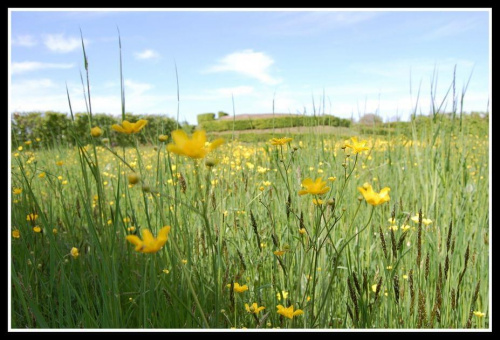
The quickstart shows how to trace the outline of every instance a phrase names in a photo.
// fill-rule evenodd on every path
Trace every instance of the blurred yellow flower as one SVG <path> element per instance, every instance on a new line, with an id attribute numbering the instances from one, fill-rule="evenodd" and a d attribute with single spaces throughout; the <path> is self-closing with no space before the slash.
<path id="1" fill-rule="evenodd" d="M 289 294 L 287 291 L 283 291 L 280 293 L 279 291 L 276 295 L 278 301 L 281 301 L 282 296 L 284 298 L 282 299 L 287 299 Z"/>
<path id="2" fill-rule="evenodd" d="M 144 128 L 148 122 L 147 120 L 141 119 L 134 123 L 132 123 L 127 120 L 123 120 L 122 125 L 114 124 L 112 125 L 112 129 L 118 132 L 128 134 L 133 134 L 137 133 Z"/>
<path id="3" fill-rule="evenodd" d="M 31 213 L 27 215 L 26 220 L 29 221 L 35 221 L 38 217 L 38 215 L 33 213 Z"/>
<path id="4" fill-rule="evenodd" d="M 330 176 L 332 177 L 328 177 L 328 180 L 332 182 L 333 182 L 338 178 L 335 176 Z"/>
<path id="5" fill-rule="evenodd" d="M 128 176 L 128 180 L 129 184 L 134 185 L 138 183 L 141 179 L 141 176 L 137 173 L 133 172 L 135 173 L 130 173 Z"/>
<path id="6" fill-rule="evenodd" d="M 279 138 L 272 138 L 269 142 L 273 145 L 277 146 L 280 145 L 284 145 L 292 141 L 293 139 L 289 137 L 283 137 Z"/>
<path id="7" fill-rule="evenodd" d="M 159 135 L 158 140 L 161 142 L 166 142 L 168 140 L 168 136 L 166 135 Z"/>
<path id="8" fill-rule="evenodd" d="M 478 311 L 473 311 L 474 315 L 480 318 L 485 316 L 485 313 Z"/>
<path id="9" fill-rule="evenodd" d="M 292 304 L 290 307 L 286 308 L 280 304 L 280 305 L 277 306 L 278 310 L 277 313 L 286 317 L 286 318 L 293 319 L 294 316 L 297 316 L 303 314 L 303 311 L 299 309 L 298 309 L 294 311 L 294 308 Z"/>
<path id="10" fill-rule="evenodd" d="M 80 255 L 79 252 L 78 248 L 74 247 L 72 247 L 70 253 L 72 257 L 76 259 Z"/>
<path id="11" fill-rule="evenodd" d="M 138 252 L 147 253 L 154 253 L 161 249 L 167 241 L 169 232 L 171 228 L 170 226 L 166 226 L 159 230 L 158 238 L 154 238 L 150 230 L 146 229 L 145 228 L 142 232 L 143 241 L 138 236 L 134 235 L 130 235 L 126 236 L 126 239 L 137 247 L 134 249 Z"/>
<path id="12" fill-rule="evenodd" d="M 168 274 L 169 274 L 169 270 L 167 269 L 163 269 L 163 273 Z"/>
<path id="13" fill-rule="evenodd" d="M 98 126 L 94 126 L 96 127 L 91 128 L 91 136 L 94 137 L 100 137 L 103 133 L 102 128 L 101 130 Z"/>
<path id="14" fill-rule="evenodd" d="M 52 228 L 54 229 L 52 231 L 54 235 L 57 235 L 58 231 L 56 228 Z"/>
<path id="15" fill-rule="evenodd" d="M 65 163 L 62 161 L 56 161 L 56 165 L 61 166 Z"/>
<path id="16" fill-rule="evenodd" d="M 319 206 L 317 205 L 321 205 L 325 202 L 323 200 L 319 199 L 313 199 L 312 201 L 314 205 Z"/>
<path id="17" fill-rule="evenodd" d="M 369 148 L 365 146 L 367 142 L 366 140 L 360 141 L 358 143 L 357 137 L 352 137 L 351 139 L 352 143 L 351 143 L 348 141 L 345 142 L 345 146 L 346 148 L 350 148 L 352 149 L 354 154 L 358 154 L 360 152 L 367 150 L 369 150 Z"/>
<path id="18" fill-rule="evenodd" d="M 35 226 L 34 228 L 33 226 L 33 231 L 37 233 L 40 233 L 41 232 L 41 228 L 39 226 Z"/>
<path id="19" fill-rule="evenodd" d="M 326 187 L 326 181 L 323 181 L 322 178 L 318 178 L 314 181 L 310 178 L 305 178 L 302 182 L 302 186 L 306 188 L 304 190 L 300 190 L 298 194 L 301 195 L 309 194 L 316 195 L 320 195 L 324 194 L 329 191 L 330 187 Z"/>
<path id="20" fill-rule="evenodd" d="M 276 250 L 278 251 L 274 251 L 273 254 L 277 256 L 281 256 L 286 252 L 283 250 Z"/>
<path id="21" fill-rule="evenodd" d="M 32 142 L 29 140 L 24 142 L 26 145 L 30 145 Z"/>
<path id="22" fill-rule="evenodd" d="M 299 231 L 300 234 L 305 234 L 306 233 L 306 229 L 304 228 L 300 228 Z"/>
<path id="23" fill-rule="evenodd" d="M 21 194 L 22 192 L 22 188 L 14 188 L 13 193 L 17 195 Z"/>
<path id="24" fill-rule="evenodd" d="M 410 229 L 411 227 L 408 225 L 402 225 L 401 228 L 402 231 L 404 232 Z"/>
<path id="25" fill-rule="evenodd" d="M 20 231 L 16 229 L 12 231 L 12 237 L 16 238 L 20 238 Z"/>
<path id="26" fill-rule="evenodd" d="M 180 155 L 186 156 L 195 159 L 199 159 L 204 158 L 207 154 L 215 149 L 224 143 L 224 139 L 220 138 L 215 140 L 206 147 L 206 132 L 203 130 L 199 130 L 194 132 L 191 139 L 187 135 L 185 131 L 181 130 L 176 130 L 172 132 L 172 138 L 174 142 L 167 145 L 167 151 Z"/>
<path id="27" fill-rule="evenodd" d="M 46 177 L 46 173 L 45 172 L 41 172 L 38 176 L 39 178 L 43 178 Z"/>
<path id="28" fill-rule="evenodd" d="M 257 303 L 253 303 L 250 307 L 246 302 L 245 304 L 245 308 L 247 312 L 256 314 L 257 316 L 261 310 L 262 312 L 262 310 L 266 308 L 264 306 L 258 307 L 258 305 Z"/>
<path id="29" fill-rule="evenodd" d="M 248 290 L 248 286 L 246 285 L 240 286 L 240 284 L 236 282 L 234 284 L 234 291 L 238 293 L 242 293 Z M 227 288 L 231 288 L 231 284 L 227 284 L 226 286 Z"/>
<path id="30" fill-rule="evenodd" d="M 432 223 L 433 223 L 433 221 L 429 219 L 425 218 L 422 218 L 422 223 L 427 226 L 428 225 Z M 411 216 L 411 220 L 416 223 L 420 222 L 419 221 L 419 215 L 416 215 L 412 217 Z"/>
<path id="31" fill-rule="evenodd" d="M 364 183 L 363 187 L 358 187 L 358 189 L 362 194 L 367 202 L 368 203 L 374 206 L 376 206 L 384 203 L 389 201 L 390 199 L 389 194 L 390 190 L 389 186 L 382 189 L 379 193 L 374 192 L 372 187 L 369 183 Z"/>

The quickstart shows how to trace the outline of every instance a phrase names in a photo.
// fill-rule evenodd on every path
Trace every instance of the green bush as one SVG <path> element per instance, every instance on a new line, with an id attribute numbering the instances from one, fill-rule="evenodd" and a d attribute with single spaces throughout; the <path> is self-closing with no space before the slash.
<path id="1" fill-rule="evenodd" d="M 233 124 L 234 126 L 234 130 L 268 129 L 277 128 L 294 127 L 305 126 L 335 126 L 350 127 L 350 120 L 346 119 L 341 119 L 337 117 L 329 115 L 322 116 L 295 116 L 271 118 L 263 118 L 239 120 L 202 121 L 199 126 L 209 132 L 218 132 L 222 131 L 233 130 Z"/>
<path id="2" fill-rule="evenodd" d="M 224 117 L 229 115 L 229 114 L 223 111 L 219 111 L 218 114 L 218 118 Z"/>
<path id="3" fill-rule="evenodd" d="M 205 114 L 201 114 L 197 115 L 197 118 L 198 124 L 202 124 L 200 123 L 208 121 L 213 121 L 215 118 L 215 114 L 213 113 L 203 113 Z"/>

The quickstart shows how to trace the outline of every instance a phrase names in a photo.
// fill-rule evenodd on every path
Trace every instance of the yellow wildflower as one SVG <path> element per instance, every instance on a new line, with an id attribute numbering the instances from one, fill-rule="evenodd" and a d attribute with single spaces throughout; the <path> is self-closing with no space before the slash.
<path id="1" fill-rule="evenodd" d="M 171 228 L 170 226 L 166 226 L 159 230 L 158 238 L 154 238 L 150 230 L 146 229 L 145 228 L 142 232 L 143 241 L 136 235 L 131 235 L 125 236 L 127 240 L 136 246 L 135 250 L 138 252 L 147 253 L 154 253 L 161 249 L 167 241 L 169 232 Z"/>
<path id="2" fill-rule="evenodd" d="M 56 228 L 52 228 L 54 229 L 52 231 L 54 235 L 57 235 L 58 231 Z"/>
<path id="3" fill-rule="evenodd" d="M 371 287 L 372 291 L 375 293 L 376 292 L 377 284 L 373 284 Z"/>
<path id="4" fill-rule="evenodd" d="M 24 142 L 26 145 L 30 145 L 32 142 L 29 140 Z"/>
<path id="5" fill-rule="evenodd" d="M 345 142 L 345 146 L 346 148 L 350 148 L 353 150 L 354 154 L 357 154 L 365 150 L 369 150 L 369 148 L 365 146 L 367 142 L 366 140 L 360 141 L 358 143 L 357 137 L 352 137 L 351 139 L 352 143 L 348 143 L 350 142 L 348 141 Z"/>
<path id="6" fill-rule="evenodd" d="M 283 297 L 283 299 L 287 299 L 289 294 L 287 291 L 282 291 L 281 293 L 279 292 L 276 294 L 278 302 L 279 301 L 281 300 L 281 297 Z"/>
<path id="7" fill-rule="evenodd" d="M 238 293 L 242 293 L 248 290 L 248 286 L 246 285 L 240 286 L 240 284 L 236 282 L 234 284 L 234 291 Z M 227 284 L 226 286 L 227 288 L 231 288 L 231 284 Z"/>
<path id="8" fill-rule="evenodd" d="M 12 231 L 12 237 L 16 238 L 20 238 L 20 231 L 16 229 Z"/>
<path id="9" fill-rule="evenodd" d="M 26 220 L 29 221 L 35 221 L 38 217 L 38 215 L 33 213 L 31 213 L 27 215 Z"/>
<path id="10" fill-rule="evenodd" d="M 56 165 L 61 166 L 65 163 L 62 161 L 58 161 L 57 160 Z"/>
<path id="11" fill-rule="evenodd" d="M 169 274 L 169 270 L 167 269 L 163 269 L 163 273 L 168 274 Z"/>
<path id="12" fill-rule="evenodd" d="M 91 136 L 94 137 L 100 137 L 103 133 L 102 128 L 101 130 L 98 126 L 94 126 L 96 127 L 91 128 Z"/>
<path id="13" fill-rule="evenodd" d="M 34 228 L 33 226 L 33 231 L 37 233 L 40 233 L 41 232 L 41 228 L 39 226 L 35 226 Z"/>
<path id="14" fill-rule="evenodd" d="M 159 135 L 158 140 L 161 142 L 166 142 L 168 140 L 168 136 L 166 135 Z"/>
<path id="15" fill-rule="evenodd" d="M 328 177 L 328 180 L 332 182 L 333 182 L 338 178 L 335 176 L 330 176 L 332 177 Z"/>
<path id="16" fill-rule="evenodd" d="M 374 192 L 372 186 L 367 183 L 363 183 L 365 184 L 361 187 L 358 187 L 358 190 L 362 193 L 364 197 L 367 202 L 368 203 L 374 206 L 376 206 L 389 201 L 390 199 L 389 194 L 390 190 L 389 186 L 382 189 L 379 193 Z"/>
<path id="17" fill-rule="evenodd" d="M 17 195 L 21 194 L 22 192 L 22 188 L 14 188 L 13 193 Z"/>
<path id="18" fill-rule="evenodd" d="M 480 318 L 485 316 L 485 313 L 478 311 L 474 311 L 474 313 L 473 311 L 474 315 Z"/>
<path id="19" fill-rule="evenodd" d="M 402 231 L 404 232 L 410 229 L 411 227 L 408 225 L 402 225 L 401 228 Z"/>
<path id="20" fill-rule="evenodd" d="M 246 302 L 245 304 L 245 308 L 247 312 L 256 314 L 257 316 L 261 310 L 262 312 L 262 310 L 266 308 L 264 306 L 258 307 L 258 305 L 257 303 L 253 303 L 250 307 Z"/>
<path id="21" fill-rule="evenodd" d="M 281 256 L 286 252 L 283 250 L 276 250 L 278 251 L 274 251 L 273 254 L 277 256 Z"/>
<path id="22" fill-rule="evenodd" d="M 280 138 L 273 138 L 269 141 L 272 145 L 279 146 L 277 145 L 281 146 L 286 144 L 292 141 L 293 139 L 289 137 L 282 137 Z"/>
<path id="23" fill-rule="evenodd" d="M 314 205 L 319 206 L 317 205 L 321 205 L 325 202 L 323 200 L 319 199 L 313 199 L 312 201 Z"/>
<path id="24" fill-rule="evenodd" d="M 306 229 L 304 228 L 300 228 L 299 231 L 300 234 L 305 234 L 306 233 Z"/>
<path id="25" fill-rule="evenodd" d="M 73 246 L 70 252 L 71 256 L 76 259 L 80 255 L 79 252 L 78 248 L 74 247 Z"/>
<path id="26" fill-rule="evenodd" d="M 326 181 L 322 181 L 322 178 L 317 178 L 314 182 L 311 178 L 307 178 L 302 181 L 302 186 L 306 188 L 304 190 L 300 190 L 298 194 L 301 195 L 309 194 L 316 195 L 320 195 L 324 194 L 329 191 L 330 187 L 326 187 Z"/>
<path id="27" fill-rule="evenodd" d="M 206 147 L 206 133 L 204 130 L 194 131 L 191 140 L 183 130 L 176 130 L 172 132 L 172 138 L 174 142 L 167 145 L 167 150 L 174 153 L 179 155 L 183 155 L 195 159 L 199 159 L 203 158 L 210 152 L 218 147 L 224 143 L 224 140 L 219 138 L 215 140 Z"/>
<path id="28" fill-rule="evenodd" d="M 303 311 L 299 309 L 298 309 L 294 311 L 294 309 L 293 305 L 287 308 L 286 308 L 280 304 L 280 305 L 277 306 L 278 310 L 277 313 L 286 317 L 286 318 L 293 319 L 294 316 L 297 316 L 303 314 Z"/>
<path id="29" fill-rule="evenodd" d="M 118 132 L 128 134 L 133 134 L 137 133 L 144 128 L 144 127 L 148 122 L 147 120 L 141 119 L 134 123 L 128 122 L 130 121 L 124 120 L 121 125 L 115 124 L 112 125 L 112 129 Z"/>
<path id="30" fill-rule="evenodd" d="M 46 174 L 45 172 L 41 172 L 38 176 L 39 178 L 43 178 L 47 175 Z"/>

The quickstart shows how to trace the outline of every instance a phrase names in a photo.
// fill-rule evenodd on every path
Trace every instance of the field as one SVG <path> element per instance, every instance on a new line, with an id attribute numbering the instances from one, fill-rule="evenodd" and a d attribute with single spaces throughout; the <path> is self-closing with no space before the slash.
<path id="1" fill-rule="evenodd" d="M 171 136 L 160 136 L 154 145 L 138 145 L 131 148 L 113 147 L 96 132 L 91 144 L 36 148 L 41 141 L 29 141 L 11 153 L 11 328 L 129 328 L 190 329 L 209 328 L 404 329 L 431 328 L 435 329 L 490 328 L 489 225 L 489 119 L 467 118 L 462 126 L 457 117 L 435 114 L 424 127 L 408 122 L 411 133 L 381 136 L 357 135 L 357 141 L 331 133 L 300 133 L 276 131 L 274 137 L 291 137 L 287 140 L 243 142 L 226 134 L 224 144 L 205 145 L 200 132 L 196 143 L 178 137 L 174 145 Z M 146 132 L 147 124 L 134 137 Z M 209 143 L 219 137 L 208 135 Z"/>

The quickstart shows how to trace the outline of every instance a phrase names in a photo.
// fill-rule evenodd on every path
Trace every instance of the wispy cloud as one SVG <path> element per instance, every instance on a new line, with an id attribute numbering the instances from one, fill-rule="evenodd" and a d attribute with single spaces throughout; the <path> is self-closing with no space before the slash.
<path id="1" fill-rule="evenodd" d="M 213 91 L 214 93 L 225 97 L 225 96 L 238 95 L 246 95 L 250 94 L 254 92 L 254 88 L 250 86 L 239 86 L 235 87 L 225 88 L 220 88 L 216 89 Z"/>
<path id="2" fill-rule="evenodd" d="M 24 62 L 13 62 L 11 66 L 11 70 L 12 74 L 18 74 L 33 71 L 47 69 L 68 69 L 74 67 L 74 64 L 64 63 L 49 63 L 37 62 L 28 61 Z"/>
<path id="3" fill-rule="evenodd" d="M 247 50 L 238 51 L 227 55 L 218 61 L 218 64 L 211 67 L 206 72 L 223 72 L 227 71 L 234 72 L 253 78 L 257 79 L 263 83 L 271 85 L 277 84 L 281 82 L 281 79 L 274 78 L 269 74 L 270 68 L 274 61 L 271 57 L 262 52 L 255 52 L 251 49 L 245 49 Z"/>
<path id="4" fill-rule="evenodd" d="M 341 27 L 345 27 L 352 26 L 359 23 L 370 20 L 375 17 L 382 14 L 381 12 L 343 11 L 313 11 L 295 12 L 277 12 L 272 24 L 261 26 L 255 29 L 260 32 L 264 32 L 275 35 L 296 35 L 303 36 L 310 35 Z"/>
<path id="5" fill-rule="evenodd" d="M 13 46 L 14 45 L 26 47 L 31 47 L 37 45 L 38 43 L 34 36 L 30 35 L 19 35 L 17 36 L 12 38 L 11 42 Z"/>
<path id="6" fill-rule="evenodd" d="M 81 47 L 81 39 L 74 37 L 65 37 L 64 34 L 48 34 L 43 36 L 43 40 L 46 47 L 50 50 L 54 52 L 61 53 L 67 53 L 77 49 L 77 48 Z M 85 38 L 84 40 L 85 46 L 89 43 Z"/>
<path id="7" fill-rule="evenodd" d="M 459 35 L 464 33 L 477 27 L 482 22 L 477 18 L 467 18 L 469 19 L 458 20 L 454 20 L 431 31 L 425 34 L 422 38 L 424 41 L 428 40 L 432 40 L 445 38 L 451 36 Z"/>
<path id="8" fill-rule="evenodd" d="M 132 96 L 138 96 L 142 95 L 149 90 L 153 88 L 153 85 L 146 83 L 142 83 L 133 81 L 129 79 L 125 79 L 125 88 L 127 92 L 126 93 L 130 92 L 131 97 Z"/>
<path id="9" fill-rule="evenodd" d="M 157 59 L 160 57 L 159 53 L 151 49 L 147 49 L 141 52 L 136 52 L 135 55 L 136 59 L 142 60 Z"/>

